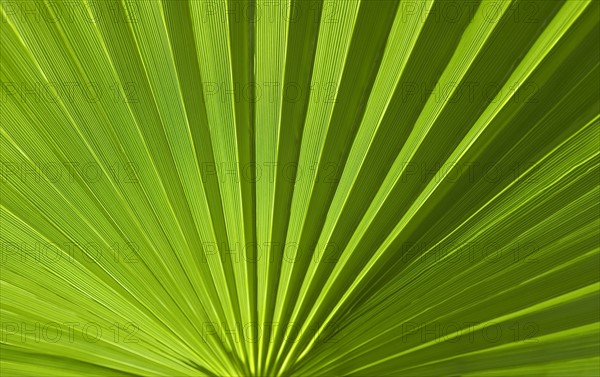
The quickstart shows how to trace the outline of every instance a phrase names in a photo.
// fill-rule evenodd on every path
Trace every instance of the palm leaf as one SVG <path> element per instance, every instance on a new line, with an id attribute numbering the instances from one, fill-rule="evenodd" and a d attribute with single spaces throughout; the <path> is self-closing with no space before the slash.
<path id="1" fill-rule="evenodd" d="M 600 37 L 600 5 L 590 0 L 422 1 L 237 0 L 59 1 L 22 2 L 2 0 L 0 25 L 1 245 L 2 374 L 8 376 L 155 375 L 174 376 L 268 376 L 597 375 L 600 371 L 600 184 Z"/>

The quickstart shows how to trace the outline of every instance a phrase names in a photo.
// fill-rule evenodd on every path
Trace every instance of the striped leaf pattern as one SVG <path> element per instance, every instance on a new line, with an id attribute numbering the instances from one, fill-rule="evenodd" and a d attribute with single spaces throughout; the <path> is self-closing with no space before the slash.
<path id="1" fill-rule="evenodd" d="M 549 376 L 599 375 L 600 363 L 600 4 L 591 0 L 49 0 L 28 1 L 2 0 L 0 25 L 1 293 L 2 339 L 1 370 L 3 376 Z"/>

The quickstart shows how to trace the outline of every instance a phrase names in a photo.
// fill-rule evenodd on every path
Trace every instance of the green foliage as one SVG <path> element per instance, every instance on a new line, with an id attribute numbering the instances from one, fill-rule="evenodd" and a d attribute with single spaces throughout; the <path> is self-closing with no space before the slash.
<path id="1" fill-rule="evenodd" d="M 413 376 L 599 375 L 600 371 L 600 4 L 590 0 L 281 0 L 1 1 L 0 29 L 1 289 L 2 376 Z"/>

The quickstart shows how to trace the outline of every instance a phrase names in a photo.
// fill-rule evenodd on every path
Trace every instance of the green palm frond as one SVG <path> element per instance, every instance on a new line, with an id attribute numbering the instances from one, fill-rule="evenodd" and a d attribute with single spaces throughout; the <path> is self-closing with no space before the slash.
<path id="1" fill-rule="evenodd" d="M 1 281 L 1 374 L 7 376 L 412 376 L 599 375 L 600 366 L 600 4 L 590 0 L 280 0 L 171 0 L 33 1 L 1 0 L 0 39 Z"/>

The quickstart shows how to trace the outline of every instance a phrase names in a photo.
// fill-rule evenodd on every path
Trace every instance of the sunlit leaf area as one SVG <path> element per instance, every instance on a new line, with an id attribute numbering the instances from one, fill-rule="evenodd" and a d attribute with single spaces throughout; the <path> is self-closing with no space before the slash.
<path id="1" fill-rule="evenodd" d="M 1 376 L 133 376 L 308 376 L 490 376 L 599 376 L 600 367 L 600 1 L 587 0 L 0 0 L 0 116 Z"/>

